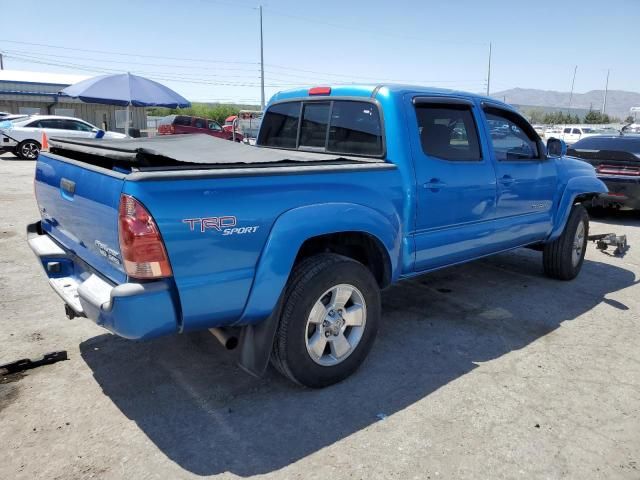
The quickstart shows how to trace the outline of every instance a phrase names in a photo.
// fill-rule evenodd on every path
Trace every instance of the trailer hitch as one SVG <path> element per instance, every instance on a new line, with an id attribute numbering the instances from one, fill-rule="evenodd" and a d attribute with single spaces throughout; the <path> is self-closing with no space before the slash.
<path id="1" fill-rule="evenodd" d="M 68 360 L 67 352 L 63 350 L 44 354 L 41 358 L 35 360 L 27 359 L 22 359 L 12 362 L 0 365 L 0 376 L 4 376 L 46 365 L 52 364 L 61 361 Z"/>
<path id="2" fill-rule="evenodd" d="M 612 255 L 623 257 L 629 247 L 627 240 L 626 235 L 617 235 L 612 233 L 589 235 L 588 240 L 596 243 L 596 248 L 604 252 L 609 246 L 616 247 Z"/>

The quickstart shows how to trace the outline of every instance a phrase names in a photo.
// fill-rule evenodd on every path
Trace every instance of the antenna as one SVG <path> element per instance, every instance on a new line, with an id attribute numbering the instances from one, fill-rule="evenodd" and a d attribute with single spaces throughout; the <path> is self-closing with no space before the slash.
<path id="1" fill-rule="evenodd" d="M 606 106 L 608 90 L 609 75 L 610 71 L 608 68 L 607 72 L 605 88 L 603 103 L 602 107 L 601 114 L 604 115 L 606 110 Z"/>
<path id="2" fill-rule="evenodd" d="M 263 31 L 262 8 L 262 4 L 259 8 L 260 30 L 260 55 L 261 77 L 261 109 L 264 110 L 265 106 L 265 99 L 264 76 L 264 68 L 263 45 Z"/>
<path id="3" fill-rule="evenodd" d="M 572 80 L 570 96 L 568 109 L 568 113 L 570 113 L 571 103 L 572 105 L 572 100 L 574 89 L 575 79 L 578 66 L 576 65 L 574 69 L 573 79 Z"/>
<path id="4" fill-rule="evenodd" d="M 490 92 L 491 69 L 491 64 L 492 48 L 492 44 L 490 41 L 489 46 L 488 69 L 487 80 L 487 84 L 486 95 L 489 96 Z"/>

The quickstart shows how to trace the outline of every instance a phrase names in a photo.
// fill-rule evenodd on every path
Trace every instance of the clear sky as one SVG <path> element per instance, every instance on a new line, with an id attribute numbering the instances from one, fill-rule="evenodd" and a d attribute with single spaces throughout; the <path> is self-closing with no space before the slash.
<path id="1" fill-rule="evenodd" d="M 638 42 L 640 31 L 640 0 L 521 1 L 473 0 L 318 1 L 265 0 L 263 13 L 267 98 L 276 91 L 301 85 L 360 82 L 365 83 L 390 82 L 414 83 L 479 92 L 486 90 L 489 41 L 493 45 L 491 91 L 517 87 L 569 91 L 574 67 L 578 65 L 575 92 L 604 88 L 607 69 L 611 69 L 609 89 L 640 91 L 640 68 Z M 0 30 L 0 49 L 5 55 L 5 69 L 95 74 L 129 71 L 161 81 L 191 100 L 259 102 L 260 97 L 258 0 L 132 0 L 72 1 L 0 0 L 3 21 Z"/>

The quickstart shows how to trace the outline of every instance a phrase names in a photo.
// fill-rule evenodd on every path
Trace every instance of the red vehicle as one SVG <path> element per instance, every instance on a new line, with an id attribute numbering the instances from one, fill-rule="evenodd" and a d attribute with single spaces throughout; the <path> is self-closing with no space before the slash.
<path id="1" fill-rule="evenodd" d="M 199 117 L 195 117 L 184 115 L 170 115 L 160 120 L 158 124 L 158 135 L 188 134 L 195 133 L 202 133 L 229 140 L 233 140 L 233 132 L 226 130 L 215 121 Z M 236 132 L 235 139 L 238 142 L 242 142 L 243 136 Z"/>
<path id="2" fill-rule="evenodd" d="M 237 115 L 231 115 L 225 119 L 225 122 L 223 126 L 223 129 L 228 132 L 233 132 L 233 127 L 235 119 L 236 121 Z"/>

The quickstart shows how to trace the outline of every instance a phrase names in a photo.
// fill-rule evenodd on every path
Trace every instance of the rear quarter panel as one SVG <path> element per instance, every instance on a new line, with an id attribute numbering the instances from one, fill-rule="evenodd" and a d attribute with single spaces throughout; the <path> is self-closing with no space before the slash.
<path id="1" fill-rule="evenodd" d="M 181 330 L 195 330 L 236 323 L 241 318 L 253 283 L 257 265 L 262 260 L 277 264 L 281 262 L 288 276 L 287 265 L 295 258 L 300 238 L 334 231 L 337 221 L 333 222 L 325 215 L 317 219 L 317 228 L 308 228 L 299 224 L 299 231 L 281 234 L 277 242 L 291 242 L 274 257 L 260 259 L 277 219 L 290 210 L 316 204 L 348 204 L 365 207 L 398 226 L 394 235 L 401 237 L 399 216 L 403 203 L 403 195 L 399 173 L 396 169 L 305 174 L 198 178 L 125 182 L 124 191 L 140 200 L 154 217 L 166 245 L 179 295 L 183 324 Z M 235 217 L 237 227 L 256 227 L 255 232 L 227 235 L 215 228 L 201 229 L 201 224 L 187 219 Z M 350 224 L 358 225 L 357 208 L 354 209 Z M 247 322 L 260 321 L 259 316 L 253 315 Z M 336 209 L 336 215 L 344 214 L 344 210 Z M 306 222 L 312 222 L 316 219 L 307 217 Z"/>

